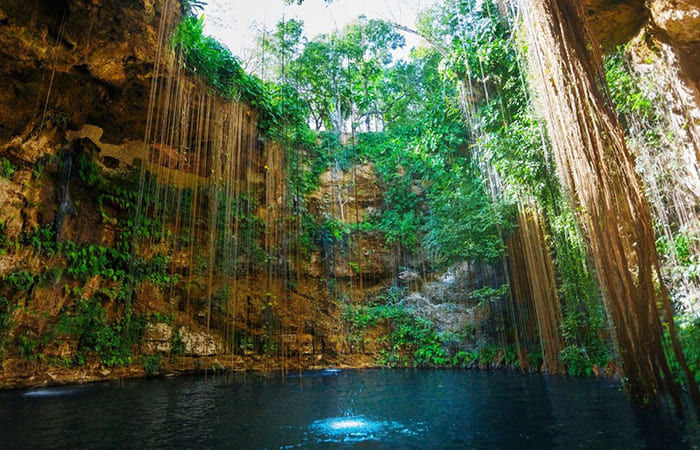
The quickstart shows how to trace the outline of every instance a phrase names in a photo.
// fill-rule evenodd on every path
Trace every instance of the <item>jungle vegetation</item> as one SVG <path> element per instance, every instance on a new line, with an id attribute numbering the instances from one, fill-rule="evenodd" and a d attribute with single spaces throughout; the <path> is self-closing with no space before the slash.
<path id="1" fill-rule="evenodd" d="M 358 346 L 366 329 L 381 323 L 390 329 L 381 362 L 389 366 L 488 366 L 495 363 L 539 370 L 549 356 L 548 370 L 586 376 L 614 370 L 615 348 L 598 279 L 576 209 L 559 178 L 547 130 L 534 107 L 523 42 L 511 14 L 503 14 L 493 0 L 447 0 L 422 14 L 415 32 L 426 38 L 426 46 L 412 49 L 408 58 L 396 60 L 392 51 L 405 46 L 405 39 L 393 23 L 360 17 L 342 29 L 320 36 L 306 36 L 303 22 L 292 18 L 258 34 L 259 54 L 253 65 L 258 75 L 245 72 L 241 60 L 213 38 L 204 34 L 203 17 L 198 15 L 202 1 L 183 1 L 183 18 L 172 38 L 172 48 L 182 55 L 185 69 L 203 79 L 223 98 L 246 102 L 258 111 L 261 136 L 282 144 L 287 158 L 287 209 L 305 225 L 294 246 L 310 248 L 325 241 L 340 242 L 356 231 L 332 218 L 315 218 L 308 212 L 306 196 L 319 186 L 323 171 L 371 164 L 382 184 L 382 207 L 362 223 L 362 231 L 380 233 L 386 245 L 401 255 L 421 255 L 434 273 L 465 261 L 500 267 L 511 281 L 474 294 L 501 305 L 503 320 L 492 325 L 493 340 L 468 352 L 452 350 L 451 341 L 475 338 L 473 329 L 457 336 L 440 334 L 431 323 L 412 317 L 402 310 L 393 291 L 362 305 L 345 304 L 344 319 Z M 70 281 L 100 276 L 125 284 L 131 276 L 165 286 L 177 282 L 166 269 L 167 257 L 155 254 L 151 261 L 133 260 L 131 247 L 134 236 L 154 236 L 161 227 L 152 219 L 118 217 L 123 230 L 117 249 L 82 245 L 69 241 L 58 243 L 51 230 L 41 229 L 21 239 L 38 251 L 73 262 L 65 275 Z M 75 364 L 82 364 L 89 349 L 96 349 L 104 366 L 130 364 L 130 350 L 149 318 L 126 315 L 124 321 L 109 320 L 99 303 L 91 299 L 76 303 L 55 328 L 54 335 L 77 334 L 79 346 Z M 539 216 L 543 238 L 533 243 L 552 259 L 549 273 L 527 275 L 552 279 L 555 287 L 556 308 L 562 312 L 552 331 L 536 323 L 537 298 L 521 304 L 513 282 L 519 277 L 513 248 L 528 214 Z M 653 116 L 649 95 L 637 87 L 645 82 L 630 73 L 620 52 L 606 62 L 609 90 L 625 125 L 635 113 L 661 126 L 650 125 L 650 141 L 663 135 L 663 118 Z M 101 202 L 133 206 L 137 195 L 134 182 L 121 186 L 99 173 L 87 156 L 78 160 L 80 182 L 98 192 Z M 9 325 L 12 303 L 8 293 L 25 295 L 36 285 L 57 276 L 54 272 L 32 273 L 22 270 L 5 276 L 0 299 L 0 331 Z M 678 313 L 679 339 L 696 380 L 700 379 L 700 320 Z M 689 238 L 678 229 L 673 236 L 658 236 L 658 252 L 680 254 L 684 277 L 697 277 L 697 259 L 688 250 Z M 244 216 L 252 241 L 262 236 L 261 218 Z M 43 343 L 25 339 L 18 344 L 28 356 Z M 130 304 L 117 289 L 97 294 L 122 301 L 127 312 Z M 543 355 L 544 341 L 559 340 L 556 355 Z M 257 247 L 256 262 L 262 268 L 272 257 Z M 10 177 L 15 167 L 3 158 L 1 176 Z M 681 369 L 669 353 L 673 375 L 682 381 Z M 14 244 L 4 240 L 0 222 L 0 253 Z M 194 193 L 189 192 L 183 205 L 188 208 Z M 143 361 L 151 367 L 158 361 Z"/>

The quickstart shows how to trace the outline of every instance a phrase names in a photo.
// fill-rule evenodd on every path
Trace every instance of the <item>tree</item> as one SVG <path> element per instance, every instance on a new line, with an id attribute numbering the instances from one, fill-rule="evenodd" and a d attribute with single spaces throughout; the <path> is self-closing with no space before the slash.
<path id="1" fill-rule="evenodd" d="M 343 32 L 343 43 L 348 67 L 347 76 L 351 89 L 352 103 L 354 107 L 354 118 L 358 123 L 364 119 L 366 132 L 372 130 L 372 119 L 380 122 L 383 116 L 380 112 L 378 99 L 380 88 L 384 81 L 384 72 L 392 62 L 392 51 L 405 45 L 405 38 L 394 29 L 392 25 L 385 21 L 374 19 L 367 19 L 361 16 L 357 22 L 349 25 Z"/>
<path id="2" fill-rule="evenodd" d="M 263 76 L 278 82 L 283 82 L 287 80 L 287 73 L 289 69 L 289 64 L 298 57 L 302 49 L 306 43 L 306 39 L 303 35 L 304 22 L 300 20 L 294 19 L 284 20 L 278 22 L 274 31 L 264 29 L 260 32 L 257 40 L 260 46 L 259 65 L 259 69 Z"/>
<path id="3" fill-rule="evenodd" d="M 319 36 L 309 41 L 303 35 L 303 23 L 297 20 L 280 21 L 274 32 L 263 30 L 259 38 L 262 53 L 260 65 L 269 78 L 289 83 L 297 89 L 307 101 L 311 114 L 311 119 L 317 130 L 323 128 L 330 130 L 343 131 L 346 120 L 352 120 L 352 131 L 363 121 L 366 130 L 372 129 L 372 122 L 381 123 L 383 116 L 379 99 L 385 72 L 392 63 L 392 51 L 406 44 L 404 38 L 387 22 L 362 16 L 341 31 Z M 375 131 L 380 125 L 374 125 Z"/>

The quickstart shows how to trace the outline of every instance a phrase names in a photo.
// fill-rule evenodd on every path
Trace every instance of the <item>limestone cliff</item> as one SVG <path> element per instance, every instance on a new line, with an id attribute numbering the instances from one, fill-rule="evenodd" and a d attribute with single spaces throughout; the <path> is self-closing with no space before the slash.
<path id="1" fill-rule="evenodd" d="M 153 86 L 174 77 L 158 61 L 157 49 L 168 37 L 162 27 L 164 15 L 177 15 L 179 11 L 163 9 L 167 2 L 144 0 L 127 1 L 67 0 L 33 2 L 7 1 L 0 5 L 0 142 L 0 279 L 0 387 L 83 381 L 227 366 L 235 370 L 373 364 L 384 343 L 352 354 L 342 300 L 349 303 L 371 301 L 396 283 L 420 288 L 420 277 L 397 270 L 404 263 L 379 232 L 362 230 L 362 224 L 382 207 L 382 188 L 371 166 L 325 172 L 307 202 L 319 232 L 311 235 L 310 254 L 300 257 L 298 265 L 284 270 L 273 223 L 280 221 L 284 195 L 279 185 L 283 164 L 276 146 L 248 141 L 249 153 L 236 169 L 245 187 L 247 225 L 269 222 L 264 232 L 254 231 L 236 265 L 233 287 L 207 267 L 207 248 L 196 249 L 183 242 L 211 232 L 211 226 L 193 219 L 194 233 L 183 236 L 165 201 L 149 208 L 154 217 L 137 216 L 139 193 L 164 181 L 163 196 L 201 191 L 216 169 L 214 160 L 195 166 L 193 148 L 202 145 L 195 140 L 177 147 L 166 142 L 162 132 L 145 143 Z M 197 81 L 179 77 L 183 92 L 206 91 Z M 244 104 L 238 110 L 246 123 L 253 123 L 256 113 Z M 206 93 L 192 109 L 203 107 Z"/>
<path id="2" fill-rule="evenodd" d="M 674 109 L 681 109 L 687 117 L 688 134 L 691 134 L 697 150 L 699 140 L 698 127 L 700 123 L 700 66 L 697 62 L 700 55 L 700 3 L 696 0 L 619 0 L 611 2 L 595 0 L 585 0 L 590 26 L 606 52 L 611 52 L 618 46 L 629 44 L 640 49 L 636 52 L 644 55 L 636 63 L 641 64 L 650 64 L 653 60 L 656 65 L 655 74 L 668 79 L 658 84 L 668 84 L 662 90 L 670 89 L 674 92 L 668 100 L 675 104 Z"/>
<path id="3" fill-rule="evenodd" d="M 118 144 L 127 138 L 133 139 L 143 136 L 158 27 L 162 4 L 149 0 L 119 2 L 95 0 L 73 0 L 28 2 L 9 0 L 0 4 L 0 59 L 4 62 L 0 68 L 0 81 L 2 85 L 0 137 L 5 141 L 32 132 L 36 133 L 43 123 L 44 127 L 58 126 L 78 129 L 87 122 L 105 128 L 105 141 Z"/>

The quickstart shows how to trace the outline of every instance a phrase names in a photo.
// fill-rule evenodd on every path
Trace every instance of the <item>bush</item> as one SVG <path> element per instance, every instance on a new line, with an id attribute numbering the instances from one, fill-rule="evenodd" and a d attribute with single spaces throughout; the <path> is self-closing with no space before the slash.
<path id="1" fill-rule="evenodd" d="M 163 370 L 163 354 L 155 354 L 143 357 L 143 366 L 147 376 L 153 376 L 160 375 Z"/>
<path id="2" fill-rule="evenodd" d="M 14 173 L 17 169 L 8 159 L 4 158 L 1 159 L 0 172 L 0 176 L 4 177 L 9 179 Z"/>
<path id="3" fill-rule="evenodd" d="M 35 275 L 28 271 L 24 270 L 20 270 L 6 275 L 2 280 L 4 286 L 8 288 L 12 292 L 16 292 L 29 291 L 34 285 L 36 281 Z"/>
<path id="4" fill-rule="evenodd" d="M 0 296 L 0 361 L 2 361 L 5 346 L 10 342 L 9 332 L 12 328 L 13 324 L 13 318 L 12 313 L 14 309 L 15 305 L 5 297 Z"/>
<path id="5" fill-rule="evenodd" d="M 131 365 L 131 347 L 141 339 L 146 323 L 145 318 L 127 318 L 111 323 L 107 321 L 105 308 L 95 299 L 79 301 L 71 310 L 62 315 L 54 330 L 55 337 L 76 337 L 78 341 L 77 352 L 73 362 L 79 365 L 83 365 L 89 356 L 96 355 L 99 359 L 101 364 L 108 367 L 117 366 Z"/>
<path id="6" fill-rule="evenodd" d="M 380 355 L 380 363 L 390 367 L 434 367 L 451 365 L 451 357 L 446 349 L 442 338 L 435 330 L 432 323 L 412 316 L 399 306 L 392 304 L 386 305 L 348 306 L 343 315 L 344 319 L 349 326 L 349 338 L 351 342 L 360 343 L 364 337 L 364 330 L 382 324 L 387 324 L 390 329 L 390 333 L 382 338 L 385 343 L 385 348 Z"/>
<path id="7" fill-rule="evenodd" d="M 17 345 L 20 355 L 26 359 L 32 359 L 36 357 L 35 352 L 38 346 L 38 342 L 34 339 L 23 335 L 19 337 Z"/>
<path id="8" fill-rule="evenodd" d="M 695 382 L 700 384 L 700 318 L 697 318 L 692 321 L 681 322 L 678 327 L 678 338 L 688 365 L 692 373 L 694 374 Z"/>

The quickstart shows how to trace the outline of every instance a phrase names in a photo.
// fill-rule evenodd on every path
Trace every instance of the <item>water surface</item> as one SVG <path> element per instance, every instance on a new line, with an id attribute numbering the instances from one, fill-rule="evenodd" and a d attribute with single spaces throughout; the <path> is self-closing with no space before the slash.
<path id="1" fill-rule="evenodd" d="M 691 431 L 674 417 L 632 407 L 616 384 L 592 380 L 497 372 L 410 370 L 375 370 L 371 371 L 323 371 L 268 378 L 247 374 L 167 378 L 0 393 L 0 448 L 430 448 L 528 448 L 669 449 L 694 447 L 690 442 Z"/>

